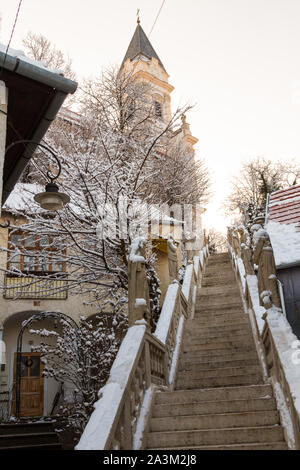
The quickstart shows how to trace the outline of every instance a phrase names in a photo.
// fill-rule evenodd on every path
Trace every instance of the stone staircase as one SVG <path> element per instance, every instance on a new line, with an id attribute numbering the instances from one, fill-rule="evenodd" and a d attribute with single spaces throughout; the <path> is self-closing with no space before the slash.
<path id="1" fill-rule="evenodd" d="M 150 449 L 249 450 L 283 450 L 287 448 L 271 384 L 263 383 L 262 373 L 256 351 L 249 320 L 244 311 L 237 283 L 235 279 L 228 254 L 222 253 L 210 257 L 197 299 L 194 319 L 188 320 L 185 326 L 175 392 L 156 392 L 148 433 L 146 437 L 146 448 Z"/>
<path id="2" fill-rule="evenodd" d="M 27 423 L 0 424 L 0 451 L 7 450 L 13 451 L 18 450 L 62 450 L 61 444 L 59 442 L 57 433 L 55 432 L 53 423 L 49 422 L 39 422 Z"/>

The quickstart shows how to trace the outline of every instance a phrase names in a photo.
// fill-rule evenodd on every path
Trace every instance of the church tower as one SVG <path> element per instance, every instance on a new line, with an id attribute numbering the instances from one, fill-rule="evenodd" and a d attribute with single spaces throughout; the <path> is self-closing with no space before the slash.
<path id="1" fill-rule="evenodd" d="M 134 77 L 150 82 L 155 91 L 153 98 L 157 117 L 167 122 L 171 119 L 171 94 L 174 88 L 168 81 L 169 76 L 162 62 L 158 56 L 144 31 L 140 24 L 140 20 L 138 17 L 137 26 L 130 43 L 121 65 L 120 70 L 128 73 L 132 73 Z M 184 116 L 182 120 L 181 135 L 184 141 L 192 148 L 199 139 L 192 136 L 189 126 Z"/>

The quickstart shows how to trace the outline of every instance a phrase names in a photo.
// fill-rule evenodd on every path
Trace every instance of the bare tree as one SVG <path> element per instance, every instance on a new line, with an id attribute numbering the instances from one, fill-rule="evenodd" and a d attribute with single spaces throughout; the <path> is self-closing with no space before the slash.
<path id="1" fill-rule="evenodd" d="M 226 237 L 223 233 L 218 231 L 213 228 L 208 229 L 207 237 L 209 252 L 212 253 L 228 251 L 227 250 L 226 242 L 227 243 Z"/>
<path id="2" fill-rule="evenodd" d="M 296 184 L 300 177 L 300 166 L 293 162 L 272 161 L 261 157 L 254 159 L 242 164 L 239 174 L 232 179 L 232 190 L 226 201 L 225 206 L 228 214 L 238 210 L 242 218 L 243 223 L 251 222 L 256 215 L 260 212 L 264 212 L 267 198 L 267 194 L 280 189 L 283 189 Z"/>
<path id="3" fill-rule="evenodd" d="M 84 89 L 86 97 L 82 111 L 85 116 L 80 125 L 71 126 L 58 121 L 47 135 L 47 142 L 58 154 L 62 164 L 62 173 L 59 180 L 60 190 L 69 195 L 71 202 L 63 210 L 47 214 L 33 205 L 31 198 L 24 202 L 24 209 L 11 209 L 15 215 L 23 215 L 27 220 L 22 226 L 27 242 L 23 238 L 22 246 L 15 237 L 9 248 L 1 248 L 8 251 L 11 260 L 8 268 L 3 269 L 20 277 L 30 278 L 29 284 L 38 280 L 45 281 L 44 293 L 48 279 L 61 279 L 63 267 L 67 265 L 68 289 L 88 296 L 91 302 L 99 303 L 99 312 L 108 307 L 115 313 L 123 309 L 127 299 L 127 264 L 128 248 L 133 238 L 139 230 L 147 229 L 145 202 L 149 208 L 158 198 L 154 187 L 151 192 L 149 183 L 156 177 L 157 165 L 153 162 L 161 162 L 164 157 L 164 149 L 169 145 L 179 118 L 186 109 L 178 109 L 167 123 L 156 119 L 150 85 L 136 80 L 131 76 L 108 71 L 96 83 L 88 82 Z M 39 159 L 34 171 L 38 174 L 47 172 L 49 164 L 48 158 Z M 38 255 L 29 245 L 31 237 L 39 247 Z M 19 226 L 11 226 L 11 234 L 18 234 Z M 18 256 L 21 251 L 25 263 L 21 267 Z M 40 269 L 42 265 L 52 267 L 52 271 L 45 269 Z"/>
<path id="4" fill-rule="evenodd" d="M 72 60 L 67 56 L 59 49 L 52 45 L 50 41 L 46 37 L 41 34 L 37 34 L 32 32 L 29 32 L 23 41 L 23 45 L 24 45 L 26 49 L 26 53 L 32 58 L 37 61 L 43 62 L 45 66 L 54 69 L 56 69 L 62 72 L 64 76 L 73 80 L 77 79 L 76 78 L 76 74 L 72 69 Z"/>
<path id="5" fill-rule="evenodd" d="M 99 391 L 106 381 L 112 364 L 114 360 L 127 327 L 127 319 L 123 314 L 113 318 L 109 315 L 94 316 L 88 320 L 81 316 L 77 327 L 70 325 L 59 313 L 49 312 L 55 323 L 55 329 L 49 330 L 44 328 L 40 329 L 36 327 L 29 330 L 30 334 L 38 336 L 41 340 L 39 344 L 33 347 L 33 351 L 41 353 L 44 365 L 43 372 L 44 377 L 55 379 L 58 383 L 65 384 L 64 396 L 60 396 L 60 403 L 54 412 L 58 413 L 58 422 L 55 427 L 61 432 L 65 433 L 69 427 L 76 442 L 80 437 L 91 413 Z M 55 340 L 49 341 L 50 337 Z M 44 316 L 47 318 L 47 311 Z"/>
<path id="6" fill-rule="evenodd" d="M 165 148 L 158 164 L 155 179 L 152 183 L 156 188 L 157 199 L 170 205 L 177 204 L 206 204 L 210 196 L 210 188 L 211 186 L 210 173 L 203 159 L 195 159 L 194 151 L 183 141 L 180 133 L 170 140 L 169 146 Z"/>

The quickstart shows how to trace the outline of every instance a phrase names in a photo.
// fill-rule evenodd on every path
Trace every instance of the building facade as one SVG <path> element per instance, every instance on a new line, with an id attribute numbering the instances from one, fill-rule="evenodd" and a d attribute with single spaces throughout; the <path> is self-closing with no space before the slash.
<path id="1" fill-rule="evenodd" d="M 12 211 L 19 202 L 18 192 L 22 192 L 25 186 L 19 185 L 6 202 L 2 216 L 2 222 L 10 221 L 15 225 L 20 225 L 20 233 L 11 233 L 9 227 L 0 231 L 0 245 L 9 250 L 0 252 L 0 263 L 9 269 L 12 264 L 23 274 L 23 278 L 0 272 L 0 282 L 4 287 L 0 300 L 0 337 L 6 346 L 5 361 L 1 366 L 0 389 L 2 400 L 2 415 L 15 415 L 15 398 L 17 342 L 23 323 L 37 313 L 47 311 L 53 311 L 66 315 L 77 323 L 80 316 L 90 317 L 95 314 L 94 308 L 87 304 L 85 297 L 68 292 L 67 282 L 68 266 L 58 266 L 51 262 L 51 249 L 48 262 L 39 256 L 40 243 L 37 239 L 27 240 L 22 231 L 23 219 L 12 215 Z M 171 118 L 171 94 L 174 88 L 169 83 L 169 76 L 138 21 L 136 29 L 122 63 L 120 71 L 128 72 L 140 80 L 150 83 L 154 91 L 152 98 L 156 117 L 163 122 L 168 122 Z M 21 388 L 21 416 L 49 416 L 52 412 L 60 385 L 52 379 L 43 378 L 43 365 L 40 354 L 32 351 L 33 347 L 38 344 L 39 338 L 26 329 L 23 334 L 22 349 Z M 168 261 L 166 254 L 167 233 L 164 233 L 156 247 L 158 254 L 158 274 L 162 279 L 163 287 L 169 284 Z M 191 133 L 189 126 L 184 116 L 177 138 L 182 139 L 192 150 L 197 140 Z M 30 272 L 56 273 L 61 272 L 61 278 L 53 280 L 31 282 Z M 60 114 L 61 119 L 71 122 L 75 120 L 77 126 L 81 117 L 63 108 Z M 28 260 L 22 251 L 25 245 L 36 253 L 35 261 Z M 39 322 L 38 328 L 52 329 L 56 327 L 53 320 Z M 16 248 L 14 253 L 9 253 L 11 241 Z M 175 229 L 177 239 L 181 239 Z"/>

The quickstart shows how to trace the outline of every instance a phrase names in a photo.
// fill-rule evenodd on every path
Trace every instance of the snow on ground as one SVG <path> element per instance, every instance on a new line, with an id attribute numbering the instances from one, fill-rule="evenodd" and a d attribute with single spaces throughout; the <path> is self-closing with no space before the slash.
<path id="1" fill-rule="evenodd" d="M 276 265 L 278 267 L 287 264 L 299 262 L 300 264 L 300 232 L 297 232 L 296 227 L 297 224 L 284 224 L 277 222 L 269 221 L 266 227 L 268 233 L 272 244 Z"/>

